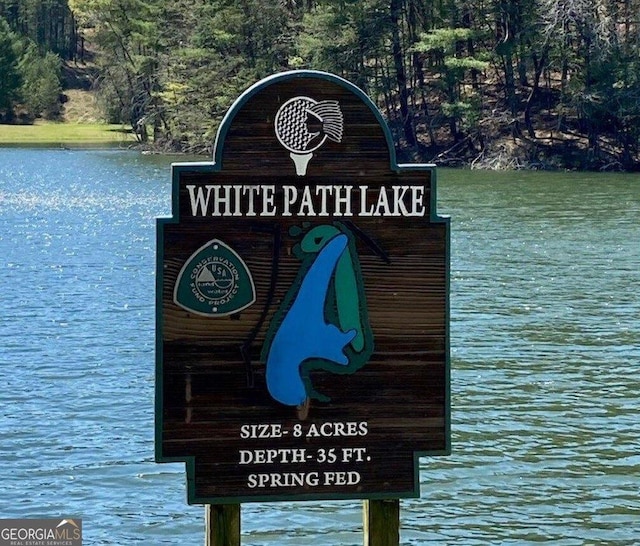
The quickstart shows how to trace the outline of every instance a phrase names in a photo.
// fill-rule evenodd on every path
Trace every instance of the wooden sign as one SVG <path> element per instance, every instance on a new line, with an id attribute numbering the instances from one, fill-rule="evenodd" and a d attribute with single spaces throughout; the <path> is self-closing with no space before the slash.
<path id="1" fill-rule="evenodd" d="M 233 105 L 219 128 L 213 162 L 173 164 L 173 217 L 158 220 L 157 305 L 156 461 L 162 462 L 186 461 L 189 503 L 237 503 L 246 501 L 419 497 L 418 458 L 422 455 L 447 454 L 450 450 L 448 312 L 449 256 L 449 223 L 436 214 L 435 168 L 430 165 L 397 165 L 389 130 L 376 107 L 362 91 L 339 77 L 320 72 L 298 71 L 271 76 L 248 89 Z"/>

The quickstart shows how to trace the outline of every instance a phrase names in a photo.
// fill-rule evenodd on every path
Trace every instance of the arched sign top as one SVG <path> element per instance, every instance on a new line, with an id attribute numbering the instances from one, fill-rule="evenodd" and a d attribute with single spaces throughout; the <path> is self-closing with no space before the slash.
<path id="1" fill-rule="evenodd" d="M 216 169 L 254 171 L 259 161 L 261 169 L 287 176 L 289 171 L 298 176 L 326 175 L 334 172 L 344 174 L 346 168 L 365 173 L 370 168 L 381 169 L 381 163 L 386 164 L 386 169 L 397 170 L 396 155 L 390 131 L 378 108 L 360 88 L 338 76 L 320 71 L 298 70 L 276 74 L 259 81 L 244 92 L 233 104 L 222 121 L 216 137 L 213 158 Z"/>

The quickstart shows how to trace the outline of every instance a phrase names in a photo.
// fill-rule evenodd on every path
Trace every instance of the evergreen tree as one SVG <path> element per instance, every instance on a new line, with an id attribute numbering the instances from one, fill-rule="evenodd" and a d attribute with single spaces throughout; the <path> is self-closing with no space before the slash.
<path id="1" fill-rule="evenodd" d="M 15 103 L 19 96 L 21 80 L 18 68 L 17 38 L 11 31 L 8 25 L 4 19 L 0 16 L 0 120 L 12 121 L 14 115 L 13 110 Z"/>
<path id="2" fill-rule="evenodd" d="M 161 25 L 166 22 L 160 19 L 163 2 L 156 0 L 76 0 L 74 4 L 84 24 L 93 28 L 95 44 L 100 48 L 97 61 L 100 72 L 98 89 L 110 122 L 125 122 L 131 124 L 140 141 L 147 141 L 149 126 L 156 128 L 163 124 L 163 112 L 157 96 L 160 87 L 159 72 L 163 47 L 159 39 Z"/>
<path id="3" fill-rule="evenodd" d="M 27 37 L 37 45 L 41 52 L 51 51 L 66 59 L 74 59 L 76 52 L 76 44 L 78 37 L 76 22 L 67 0 L 0 0 L 0 16 L 5 18 L 12 30 L 22 36 Z"/>
<path id="4" fill-rule="evenodd" d="M 563 132 L 562 153 L 572 146 L 593 165 L 636 168 L 640 165 L 640 25 L 637 21 L 640 0 L 438 0 L 280 0 L 272 2 L 244 0 L 69 0 L 74 13 L 97 45 L 100 93 L 111 120 L 132 123 L 143 141 L 151 128 L 156 141 L 193 151 L 210 150 L 218 123 L 234 99 L 248 86 L 268 74 L 292 68 L 318 69 L 336 73 L 355 83 L 378 102 L 388 121 L 401 155 L 416 155 L 426 160 L 462 154 L 483 155 L 493 139 L 508 139 L 529 149 L 532 159 L 541 151 L 558 155 L 556 134 Z M 66 6 L 66 0 L 0 0 L 0 12 L 11 18 L 11 27 L 51 37 L 39 14 Z"/>
<path id="5" fill-rule="evenodd" d="M 23 103 L 27 111 L 34 117 L 42 116 L 48 119 L 54 119 L 58 117 L 61 109 L 60 96 L 62 91 L 61 78 L 61 62 L 59 57 L 48 51 L 44 56 L 40 56 L 34 43 L 30 43 L 20 61 L 19 66 L 23 81 L 21 91 Z"/>

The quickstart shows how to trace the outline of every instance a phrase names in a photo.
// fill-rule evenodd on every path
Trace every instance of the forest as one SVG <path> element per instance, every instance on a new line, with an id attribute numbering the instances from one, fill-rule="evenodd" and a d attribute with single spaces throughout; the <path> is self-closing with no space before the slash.
<path id="1" fill-rule="evenodd" d="M 131 124 L 141 145 L 163 150 L 210 154 L 218 123 L 234 99 L 251 84 L 272 73 L 295 69 L 313 69 L 333 72 L 355 83 L 378 104 L 392 131 L 401 160 L 488 168 L 582 169 L 640 171 L 640 0 L 171 0 L 0 0 L 0 118 L 5 122 L 26 122 L 40 116 L 56 117 L 64 106 L 63 90 L 76 70 L 90 75 L 90 89 L 98 97 L 106 122 Z"/>

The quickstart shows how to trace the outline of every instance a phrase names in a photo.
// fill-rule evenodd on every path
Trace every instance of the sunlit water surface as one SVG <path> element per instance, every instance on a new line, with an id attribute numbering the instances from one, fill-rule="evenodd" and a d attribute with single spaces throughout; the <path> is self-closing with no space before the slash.
<path id="1" fill-rule="evenodd" d="M 640 543 L 640 176 L 563 173 L 487 173 L 441 170 L 439 174 L 439 213 L 452 216 L 451 287 L 452 407 L 453 455 L 421 461 L 422 498 L 402 501 L 402 545 L 476 545 L 552 543 L 560 546 Z M 145 156 L 133 152 L 0 149 L 0 518 L 82 517 L 86 545 L 200 545 L 203 541 L 203 508 L 186 505 L 184 464 L 154 464 L 154 329 L 155 217 L 170 214 L 170 158 Z M 244 546 L 335 546 L 363 544 L 360 502 L 244 504 L 242 518 Z"/>

